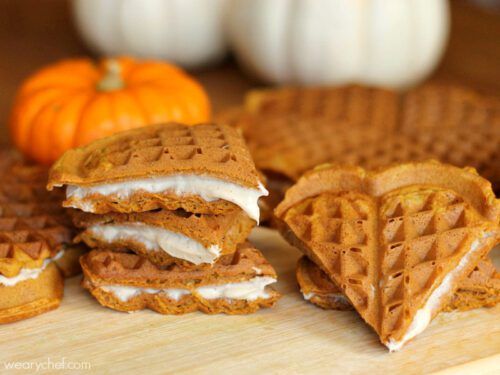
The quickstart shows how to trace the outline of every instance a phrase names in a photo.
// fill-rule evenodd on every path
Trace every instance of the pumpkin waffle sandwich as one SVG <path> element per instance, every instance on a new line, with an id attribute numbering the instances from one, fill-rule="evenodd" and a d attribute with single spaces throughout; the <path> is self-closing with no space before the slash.
<path id="1" fill-rule="evenodd" d="M 261 183 L 253 161 L 242 137 L 237 130 L 225 125 L 205 124 L 193 126 L 170 123 L 126 131 L 94 142 L 86 146 L 68 151 L 51 168 L 48 185 L 49 190 L 56 186 L 66 186 L 66 199 L 63 206 L 76 208 L 92 213 L 120 212 L 124 213 L 148 211 L 160 208 L 171 210 L 183 209 L 188 212 L 204 214 L 221 214 L 229 212 L 238 206 L 257 222 L 259 218 L 258 199 L 268 193 Z"/>
<path id="2" fill-rule="evenodd" d="M 432 161 L 397 165 L 374 171 L 367 171 L 359 167 L 323 165 L 304 175 L 287 193 L 275 212 L 281 232 L 289 242 L 297 247 L 324 270 L 360 315 L 378 334 L 381 340 L 391 351 L 398 350 L 406 343 L 424 330 L 436 314 L 449 304 L 461 282 L 500 239 L 499 221 L 500 215 L 500 202 L 496 199 L 489 182 L 481 177 L 471 168 L 462 169 Z"/>
<path id="3" fill-rule="evenodd" d="M 57 252 L 50 245 L 58 235 L 56 231 L 42 219 L 34 218 L 23 219 L 17 218 L 0 218 L 0 323 L 7 323 L 35 316 L 58 307 L 63 295 L 63 279 L 55 262 L 63 253 Z"/>
<path id="4" fill-rule="evenodd" d="M 267 285 L 276 282 L 276 273 L 258 250 L 248 243 L 241 244 L 235 253 L 224 256 L 210 268 L 202 268 L 173 264 L 167 267 L 158 267 L 146 259 L 135 254 L 115 252 L 104 250 L 93 250 L 80 259 L 84 275 L 83 286 L 104 306 L 121 311 L 135 311 L 147 308 L 163 314 L 182 314 L 199 310 L 206 313 L 244 314 L 253 312 L 262 307 L 272 307 L 280 295 Z"/>
<path id="5" fill-rule="evenodd" d="M 59 255 L 56 264 L 67 278 L 80 272 L 78 257 L 87 249 L 83 246 L 74 246 L 72 240 L 75 234 L 75 230 L 65 209 L 61 205 L 64 196 L 59 192 L 49 193 L 45 188 L 48 176 L 48 169 L 42 166 L 30 164 L 16 153 L 11 151 L 4 151 L 0 172 L 3 181 L 0 187 L 0 220 L 6 225 L 2 230 L 10 230 L 14 231 L 23 230 L 29 235 L 45 240 Z M 16 238 L 17 234 L 11 234 Z"/>
<path id="6" fill-rule="evenodd" d="M 461 282 L 450 303 L 444 307 L 444 311 L 452 311 L 454 310 L 465 311 L 477 308 L 494 306 L 500 302 L 500 277 L 493 264 L 488 258 L 480 261 L 470 275 Z M 328 310 L 353 310 L 352 306 L 342 292 L 321 268 L 305 256 L 302 256 L 297 263 L 296 275 L 299 286 L 304 299 L 315 305 Z"/>
<path id="7" fill-rule="evenodd" d="M 238 244 L 244 242 L 252 229 L 255 225 L 255 221 L 249 218 L 240 208 L 235 208 L 229 212 L 219 215 L 195 214 L 180 210 L 170 211 L 163 209 L 152 211 L 136 213 L 112 213 L 97 215 L 75 210 L 72 214 L 75 226 L 84 229 L 77 238 L 93 248 L 104 248 L 119 250 L 130 250 L 149 259 L 155 264 L 163 266 L 168 265 L 173 262 L 184 262 L 197 265 L 204 264 L 210 265 L 223 255 L 234 253 Z"/>

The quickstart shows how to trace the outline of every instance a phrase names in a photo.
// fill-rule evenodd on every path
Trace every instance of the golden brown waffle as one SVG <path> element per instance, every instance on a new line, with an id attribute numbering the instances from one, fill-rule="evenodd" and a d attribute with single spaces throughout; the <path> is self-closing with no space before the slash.
<path id="1" fill-rule="evenodd" d="M 121 311 L 132 311 L 148 308 L 164 314 L 179 314 L 198 310 L 208 313 L 220 313 L 237 314 L 253 312 L 261 307 L 270 307 L 278 300 L 279 294 L 270 288 L 266 288 L 267 298 L 260 297 L 253 299 L 221 298 L 207 299 L 199 294 L 200 287 L 217 286 L 248 281 L 257 278 L 267 278 L 276 279 L 275 271 L 258 250 L 252 247 L 248 242 L 239 246 L 238 250 L 233 254 L 222 257 L 212 268 L 202 268 L 194 266 L 187 267 L 182 265 L 174 264 L 166 268 L 160 268 L 144 258 L 134 254 L 121 253 L 103 250 L 93 250 L 81 258 L 81 263 L 84 274 L 83 286 L 103 305 Z M 138 292 L 128 296 L 128 298 L 121 298 L 109 288 L 115 286 L 141 288 Z M 165 290 L 184 291 L 176 298 L 169 295 Z"/>
<path id="2" fill-rule="evenodd" d="M 0 186 L 0 264 L 0 275 L 4 267 L 9 268 L 5 271 L 12 275 L 24 267 L 37 267 L 47 257 L 52 257 L 59 253 L 67 245 L 72 243 L 75 231 L 67 212 L 61 205 L 62 199 L 60 192 L 52 193 L 47 192 L 45 188 L 48 170 L 41 166 L 30 164 L 13 152 L 6 152 L 0 171 L 3 182 Z M 66 262 L 67 267 L 63 270 L 66 275 L 71 276 L 78 270 L 78 262 Z"/>
<path id="3" fill-rule="evenodd" d="M 136 237 L 121 238 L 110 243 L 101 233 L 91 230 L 97 225 L 101 228 L 120 226 L 131 226 L 137 228 L 137 225 L 143 225 L 153 229 L 165 229 L 171 232 L 185 236 L 201 244 L 206 249 L 214 245 L 218 245 L 221 255 L 234 253 L 238 244 L 244 242 L 255 225 L 255 221 L 251 219 L 240 208 L 236 208 L 226 214 L 220 215 L 214 215 L 194 214 L 181 210 L 172 211 L 164 210 L 125 214 L 119 213 L 113 213 L 98 215 L 75 210 L 72 213 L 74 223 L 77 227 L 86 229 L 76 238 L 84 241 L 87 245 L 93 248 L 110 248 L 120 250 L 131 250 L 138 254 L 146 257 L 152 262 L 159 265 L 168 265 L 174 262 L 183 262 L 179 257 L 175 258 L 168 253 L 169 248 L 153 250 L 150 249 Z M 208 264 L 212 263 L 218 257 L 214 257 Z M 186 264 L 191 263 L 186 260 Z"/>
<path id="4" fill-rule="evenodd" d="M 349 150 L 336 157 L 336 161 L 344 164 L 359 165 L 369 169 L 373 169 L 390 165 L 397 162 L 422 161 L 432 158 L 451 164 L 459 166 L 472 166 L 485 178 L 491 181 L 495 190 L 500 189 L 500 169 L 498 165 L 500 158 L 500 126 L 485 127 L 480 131 L 475 131 L 468 128 L 458 128 L 452 131 L 445 129 L 437 129 L 427 132 L 408 132 L 404 134 L 396 134 L 386 135 L 383 141 L 370 142 L 356 149 Z"/>
<path id="5" fill-rule="evenodd" d="M 9 150 L 0 152 L 0 174 L 2 181 L 0 188 L 0 323 L 6 323 L 31 317 L 56 308 L 62 299 L 63 289 L 63 280 L 53 257 L 60 256 L 65 244 L 72 241 L 73 229 L 61 206 L 61 196 L 57 194 L 49 194 L 45 189 L 48 171 L 42 167 L 29 164 L 17 154 Z"/>
<path id="6" fill-rule="evenodd" d="M 238 113 L 235 109 L 219 116 L 220 120 L 243 129 L 258 169 L 294 180 L 317 165 L 328 162 L 342 162 L 359 159 L 359 165 L 369 168 L 373 165 L 384 166 L 391 162 L 433 158 L 460 166 L 472 166 L 500 187 L 500 172 L 497 164 L 500 139 L 500 100 L 485 97 L 467 89 L 451 85 L 429 84 L 402 94 L 384 90 L 354 86 L 335 88 L 291 88 L 258 91 L 248 94 L 244 110 Z M 434 145 L 426 140 L 439 139 Z M 459 134 L 448 130 L 460 129 Z"/>
<path id="7" fill-rule="evenodd" d="M 393 91 L 355 86 L 348 86 L 339 88 L 318 87 L 308 88 L 286 88 L 258 90 L 250 92 L 245 99 L 245 110 L 249 113 L 272 118 L 277 118 L 285 116 L 308 119 L 320 119 L 327 122 L 335 122 L 339 127 L 346 126 L 361 126 L 366 127 L 383 125 L 386 130 L 392 129 L 396 126 L 398 111 L 398 95 Z"/>
<path id="8" fill-rule="evenodd" d="M 13 322 L 35 316 L 54 309 L 58 307 L 63 297 L 63 279 L 58 269 L 54 263 L 49 263 L 39 276 L 33 279 L 28 279 L 11 286 L 7 286 L 0 283 L 0 324 Z"/>
<path id="9" fill-rule="evenodd" d="M 480 261 L 471 274 L 466 279 L 462 280 L 449 305 L 445 306 L 444 311 L 451 311 L 455 310 L 464 311 L 484 307 L 490 307 L 494 306 L 500 302 L 500 276 L 489 258 Z M 324 309 L 335 310 L 353 310 L 352 306 L 342 293 L 342 292 L 321 268 L 311 261 L 306 256 L 302 256 L 297 263 L 296 276 L 301 292 L 306 300 Z"/>
<path id="10" fill-rule="evenodd" d="M 500 202 L 496 200 L 490 183 L 470 169 L 461 169 L 436 162 L 402 164 L 372 172 L 360 168 L 324 165 L 305 175 L 287 192 L 284 200 L 275 210 L 282 234 L 323 269 L 343 292 L 365 321 L 375 329 L 384 344 L 396 351 L 418 331 L 406 337 L 416 316 L 420 318 L 425 310 L 430 314 L 424 320 L 430 319 L 449 303 L 460 281 L 468 275 L 499 239 Z"/>
<path id="11" fill-rule="evenodd" d="M 89 249 L 86 245 L 82 244 L 73 244 L 69 245 L 64 245 L 64 252 L 56 260 L 55 258 L 55 263 L 65 278 L 73 277 L 81 273 L 81 269 L 79 261 L 80 256 L 89 251 Z"/>
<path id="12" fill-rule="evenodd" d="M 244 108 L 247 113 L 274 117 L 293 116 L 297 118 L 320 118 L 338 124 L 358 127 L 382 127 L 386 130 L 414 128 L 496 126 L 500 124 L 500 105 L 498 99 L 484 96 L 464 87 L 446 84 L 430 83 L 406 92 L 400 93 L 388 90 L 354 85 L 333 88 L 325 87 L 264 89 L 252 91 L 247 95 Z M 229 121 L 238 121 L 238 110 L 232 107 L 225 118 Z"/>
<path id="13" fill-rule="evenodd" d="M 451 311 L 455 309 L 464 311 L 481 307 L 490 307 L 494 306 L 500 302 L 500 275 L 496 270 L 494 266 L 491 262 L 481 261 L 469 276 L 461 282 L 457 291 L 453 297 L 450 304 L 446 306 L 445 311 Z"/>
<path id="14" fill-rule="evenodd" d="M 304 299 L 315 305 L 327 310 L 353 310 L 352 306 L 342 292 L 321 268 L 319 267 L 305 256 L 303 256 L 297 261 L 296 274 L 297 281 Z"/>
<path id="15" fill-rule="evenodd" d="M 65 185 L 89 186 L 171 175 L 197 175 L 213 177 L 248 188 L 260 190 L 260 183 L 255 166 L 243 139 L 239 132 L 229 126 L 210 124 L 191 126 L 172 123 L 127 131 L 94 142 L 84 147 L 71 150 L 65 153 L 53 166 L 50 173 L 48 188 Z M 153 193 L 142 191 L 125 198 L 116 194 L 110 195 L 94 194 L 92 201 L 95 213 L 105 213 L 110 211 L 127 212 L 146 211 L 162 207 L 171 210 L 182 208 L 189 212 L 204 213 L 219 213 L 226 212 L 234 208 L 234 204 L 220 199 L 212 202 L 206 202 L 198 196 L 178 196 L 171 192 Z M 70 197 L 65 202 L 66 207 L 81 199 Z"/>

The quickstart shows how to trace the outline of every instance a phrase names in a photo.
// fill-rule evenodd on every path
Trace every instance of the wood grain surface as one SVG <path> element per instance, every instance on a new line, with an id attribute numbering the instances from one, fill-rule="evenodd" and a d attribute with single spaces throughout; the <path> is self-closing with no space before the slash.
<path id="1" fill-rule="evenodd" d="M 164 316 L 148 311 L 141 311 L 130 314 L 117 312 L 100 306 L 79 284 L 80 276 L 67 281 L 63 303 L 59 309 L 32 319 L 4 326 L 0 331 L 0 374 L 5 361 L 42 363 L 47 361 L 86 362 L 90 363 L 92 373 L 119 374 L 128 373 L 167 374 L 252 374 L 256 373 L 275 374 L 307 373 L 352 374 L 424 374 L 456 367 L 457 372 L 482 374 L 500 369 L 500 320 L 500 306 L 461 313 L 456 312 L 440 314 L 424 333 L 408 344 L 401 352 L 389 353 L 369 327 L 353 312 L 325 311 L 304 301 L 296 284 L 294 271 L 299 252 L 287 245 L 275 231 L 257 228 L 250 238 L 264 253 L 275 267 L 279 276 L 278 290 L 284 295 L 275 308 L 263 310 L 247 316 L 205 315 L 199 312 L 180 316 Z M 500 261 L 500 253 L 497 248 L 495 260 Z"/>

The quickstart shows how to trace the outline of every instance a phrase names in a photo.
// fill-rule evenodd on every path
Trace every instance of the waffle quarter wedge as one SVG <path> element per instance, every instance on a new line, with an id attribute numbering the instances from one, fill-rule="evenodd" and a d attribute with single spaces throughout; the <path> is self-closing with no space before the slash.
<path id="1" fill-rule="evenodd" d="M 138 254 L 149 258 L 153 263 L 164 266 L 176 262 L 199 265 L 204 264 L 211 265 L 222 255 L 234 253 L 238 244 L 244 242 L 256 222 L 251 219 L 240 208 L 235 208 L 227 213 L 218 215 L 197 214 L 189 213 L 183 210 L 170 211 L 162 209 L 154 211 L 135 213 L 112 213 L 97 215 L 75 210 L 72 213 L 74 222 L 77 227 L 84 229 L 77 238 L 84 241 L 90 247 L 110 248 L 117 250 L 131 250 Z"/>
<path id="2" fill-rule="evenodd" d="M 55 163 L 50 173 L 48 187 L 67 186 L 64 206 L 77 208 L 93 213 L 122 212 L 139 212 L 162 208 L 173 210 L 181 208 L 192 213 L 220 214 L 227 212 L 238 206 L 257 222 L 259 217 L 258 198 L 268 193 L 260 181 L 252 159 L 241 135 L 234 129 L 228 126 L 211 124 L 192 126 L 170 123 L 123 132 L 94 142 L 84 147 L 68 151 Z"/>
<path id="3" fill-rule="evenodd" d="M 0 323 L 8 323 L 28 318 L 40 314 L 58 307 L 63 296 L 63 280 L 60 272 L 54 263 L 57 255 L 43 238 L 38 237 L 36 232 L 26 228 L 25 223 L 19 224 L 23 220 L 17 221 L 0 219 Z"/>
<path id="4" fill-rule="evenodd" d="M 160 268 L 144 258 L 134 254 L 94 250 L 80 258 L 84 275 L 83 286 L 104 306 L 121 311 L 135 311 L 147 308 L 163 314 L 182 314 L 199 310 L 206 313 L 244 314 L 253 312 L 262 307 L 272 307 L 280 295 L 267 285 L 276 282 L 276 273 L 260 252 L 249 244 L 241 244 L 236 253 L 222 257 L 212 268 L 187 267 L 175 264 L 165 268 Z"/>
<path id="5" fill-rule="evenodd" d="M 362 317 L 378 334 L 381 340 L 391 351 L 398 350 L 407 342 L 424 330 L 435 315 L 449 304 L 459 284 L 499 240 L 500 204 L 491 189 L 491 184 L 471 169 L 462 169 L 431 161 L 427 162 L 402 164 L 371 172 L 361 168 L 323 165 L 306 174 L 287 192 L 284 201 L 274 210 L 281 232 L 287 240 L 301 250 L 327 273 Z"/>

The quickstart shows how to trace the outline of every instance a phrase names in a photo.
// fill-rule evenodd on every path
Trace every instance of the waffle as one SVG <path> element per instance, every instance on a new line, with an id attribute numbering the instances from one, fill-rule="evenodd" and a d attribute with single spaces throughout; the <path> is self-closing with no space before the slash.
<path id="1" fill-rule="evenodd" d="M 500 277 L 491 261 L 487 259 L 479 262 L 473 271 L 466 279 L 462 280 L 450 303 L 446 306 L 443 311 L 451 311 L 455 310 L 464 311 L 484 307 L 492 307 L 500 302 Z M 315 305 L 328 310 L 353 310 L 352 306 L 342 293 L 335 283 L 331 281 L 327 274 L 306 257 L 302 256 L 297 263 L 296 274 L 297 280 L 301 291 L 305 299 Z"/>
<path id="2" fill-rule="evenodd" d="M 49 178 L 48 189 L 58 186 L 69 185 L 70 188 L 76 187 L 79 192 L 87 188 L 85 195 L 68 193 L 64 205 L 82 209 L 91 213 L 124 212 L 139 212 L 162 208 L 173 210 L 180 208 L 196 213 L 219 214 L 232 210 L 235 205 L 230 197 L 216 199 L 215 195 L 205 198 L 202 193 L 195 193 L 192 182 L 183 183 L 175 180 L 173 186 L 159 190 L 149 191 L 143 186 L 158 182 L 159 178 L 173 177 L 185 179 L 189 176 L 203 179 L 200 189 L 206 189 L 208 185 L 205 179 L 211 179 L 219 185 L 223 184 L 232 186 L 231 194 L 235 195 L 234 188 L 244 189 L 244 195 L 256 194 L 255 205 L 258 197 L 267 193 L 260 182 L 254 164 L 242 137 L 235 129 L 224 125 L 202 124 L 193 127 L 174 123 L 126 131 L 94 142 L 84 147 L 71 150 L 65 153 L 52 167 Z M 113 191 L 108 193 L 91 188 L 114 185 L 121 189 L 126 182 L 140 184 L 126 193 Z M 187 192 L 177 193 L 181 189 L 193 189 Z M 216 192 L 221 193 L 221 187 L 216 187 Z"/>
<path id="3" fill-rule="evenodd" d="M 451 132 L 446 129 L 435 129 L 430 132 L 420 132 L 416 131 L 396 134 L 386 135 L 383 141 L 375 142 L 370 142 L 356 149 L 348 150 L 344 153 L 336 157 L 336 161 L 343 164 L 358 165 L 371 169 L 387 166 L 397 162 L 424 161 L 433 158 L 451 164 L 459 166 L 473 166 L 485 178 L 491 181 L 495 190 L 500 192 L 500 171 L 498 167 L 498 160 L 500 160 L 500 126 L 494 126 L 475 131 L 468 128 L 458 128 Z"/>
<path id="4" fill-rule="evenodd" d="M 349 301 L 342 293 L 341 289 L 337 287 L 335 283 L 331 280 L 325 272 L 313 262 L 309 260 L 306 256 L 302 256 L 297 263 L 296 272 L 297 281 L 304 299 L 315 305 L 327 310 L 338 310 L 342 311 L 349 310 L 353 310 L 353 308 Z"/>
<path id="5" fill-rule="evenodd" d="M 89 251 L 89 249 L 86 245 L 82 244 L 68 244 L 63 247 L 63 251 L 57 259 L 55 259 L 55 263 L 65 278 L 72 277 L 81 274 L 81 269 L 79 261 L 80 256 Z"/>
<path id="6" fill-rule="evenodd" d="M 479 263 L 469 277 L 460 283 L 459 287 L 448 306 L 446 306 L 445 311 L 460 310 L 464 311 L 482 307 L 490 307 L 494 306 L 500 302 L 500 275 L 496 270 L 492 263 L 483 261 Z"/>
<path id="7" fill-rule="evenodd" d="M 271 307 L 279 299 L 279 294 L 267 286 L 259 292 L 248 293 L 251 287 L 239 292 L 229 292 L 229 287 L 238 283 L 260 280 L 267 284 L 276 280 L 276 273 L 260 252 L 249 244 L 241 244 L 235 253 L 223 257 L 210 269 L 193 266 L 188 267 L 174 264 L 166 268 L 160 268 L 139 255 L 100 250 L 93 250 L 80 259 L 84 275 L 83 286 L 104 306 L 121 311 L 133 311 L 148 308 L 163 314 L 182 314 L 198 310 L 207 313 L 241 314 L 254 312 L 261 307 Z M 226 288 L 221 295 L 221 288 Z"/>
<path id="8" fill-rule="evenodd" d="M 79 267 L 78 260 L 70 254 L 73 252 L 71 244 L 75 231 L 67 212 L 61 205 L 63 198 L 62 192 L 49 193 L 45 188 L 48 170 L 41 166 L 31 164 L 22 159 L 19 155 L 11 151 L 4 151 L 0 171 L 2 182 L 0 186 L 0 244 L 3 248 L 4 254 L 21 249 L 31 256 L 43 247 L 48 248 L 53 256 L 65 250 L 57 262 L 65 276 L 71 276 L 79 273 Z"/>
<path id="9" fill-rule="evenodd" d="M 7 286 L 0 283 L 0 324 L 8 323 L 32 317 L 57 308 L 62 300 L 63 292 L 63 279 L 60 272 L 54 263 L 49 263 L 40 273 L 35 279 L 27 279 L 11 286 Z"/>
<path id="10" fill-rule="evenodd" d="M 184 262 L 198 264 L 211 264 L 222 255 L 234 253 L 238 244 L 244 241 L 256 223 L 239 209 L 234 209 L 226 214 L 220 215 L 208 215 L 188 213 L 182 210 L 172 211 L 162 210 L 128 214 L 120 213 L 113 213 L 98 215 L 75 210 L 72 215 L 75 226 L 86 229 L 76 238 L 84 241 L 91 248 L 102 247 L 120 250 L 129 249 L 140 255 L 147 257 L 150 261 L 158 265 L 168 265 L 174 262 Z M 195 248 L 201 251 L 186 251 L 187 243 L 194 243 Z M 105 230 L 112 230 L 113 236 L 107 238 L 105 234 Z M 160 239 L 161 232 L 165 232 L 165 239 Z M 125 235 L 118 235 L 120 229 Z"/>
<path id="11" fill-rule="evenodd" d="M 55 266 L 52 258 L 56 255 L 46 241 L 24 237 L 27 231 L 19 230 L 14 232 L 11 228 L 11 223 L 0 218 L 0 323 L 7 323 L 31 317 L 56 308 L 61 301 L 63 290 L 63 282 L 59 270 Z"/>
<path id="12" fill-rule="evenodd" d="M 298 247 L 327 273 L 362 317 L 378 334 L 382 342 L 392 350 L 399 350 L 401 346 L 423 330 L 434 316 L 448 304 L 460 281 L 468 275 L 499 239 L 500 202 L 496 200 L 490 184 L 471 169 L 462 169 L 432 161 L 428 162 L 401 164 L 371 172 L 355 167 L 324 165 L 305 175 L 287 192 L 284 200 L 275 210 L 281 232 L 290 243 Z"/>
<path id="13" fill-rule="evenodd" d="M 354 86 L 335 88 L 290 88 L 249 92 L 243 111 L 232 109 L 226 114 L 219 115 L 220 121 L 242 128 L 257 166 L 263 172 L 285 177 L 293 181 L 317 165 L 328 162 L 344 162 L 348 159 L 360 159 L 359 166 L 369 168 L 373 165 L 389 165 L 382 162 L 413 161 L 415 152 L 419 159 L 433 158 L 460 166 L 473 166 L 483 175 L 494 182 L 496 189 L 500 188 L 500 172 L 496 165 L 500 139 L 500 100 L 485 97 L 467 89 L 451 85 L 429 84 L 402 94 L 384 90 Z M 436 137 L 440 138 L 436 145 L 428 141 Z M 461 130 L 458 135 L 448 130 L 452 128 Z M 414 138 L 420 139 L 414 146 Z"/>

